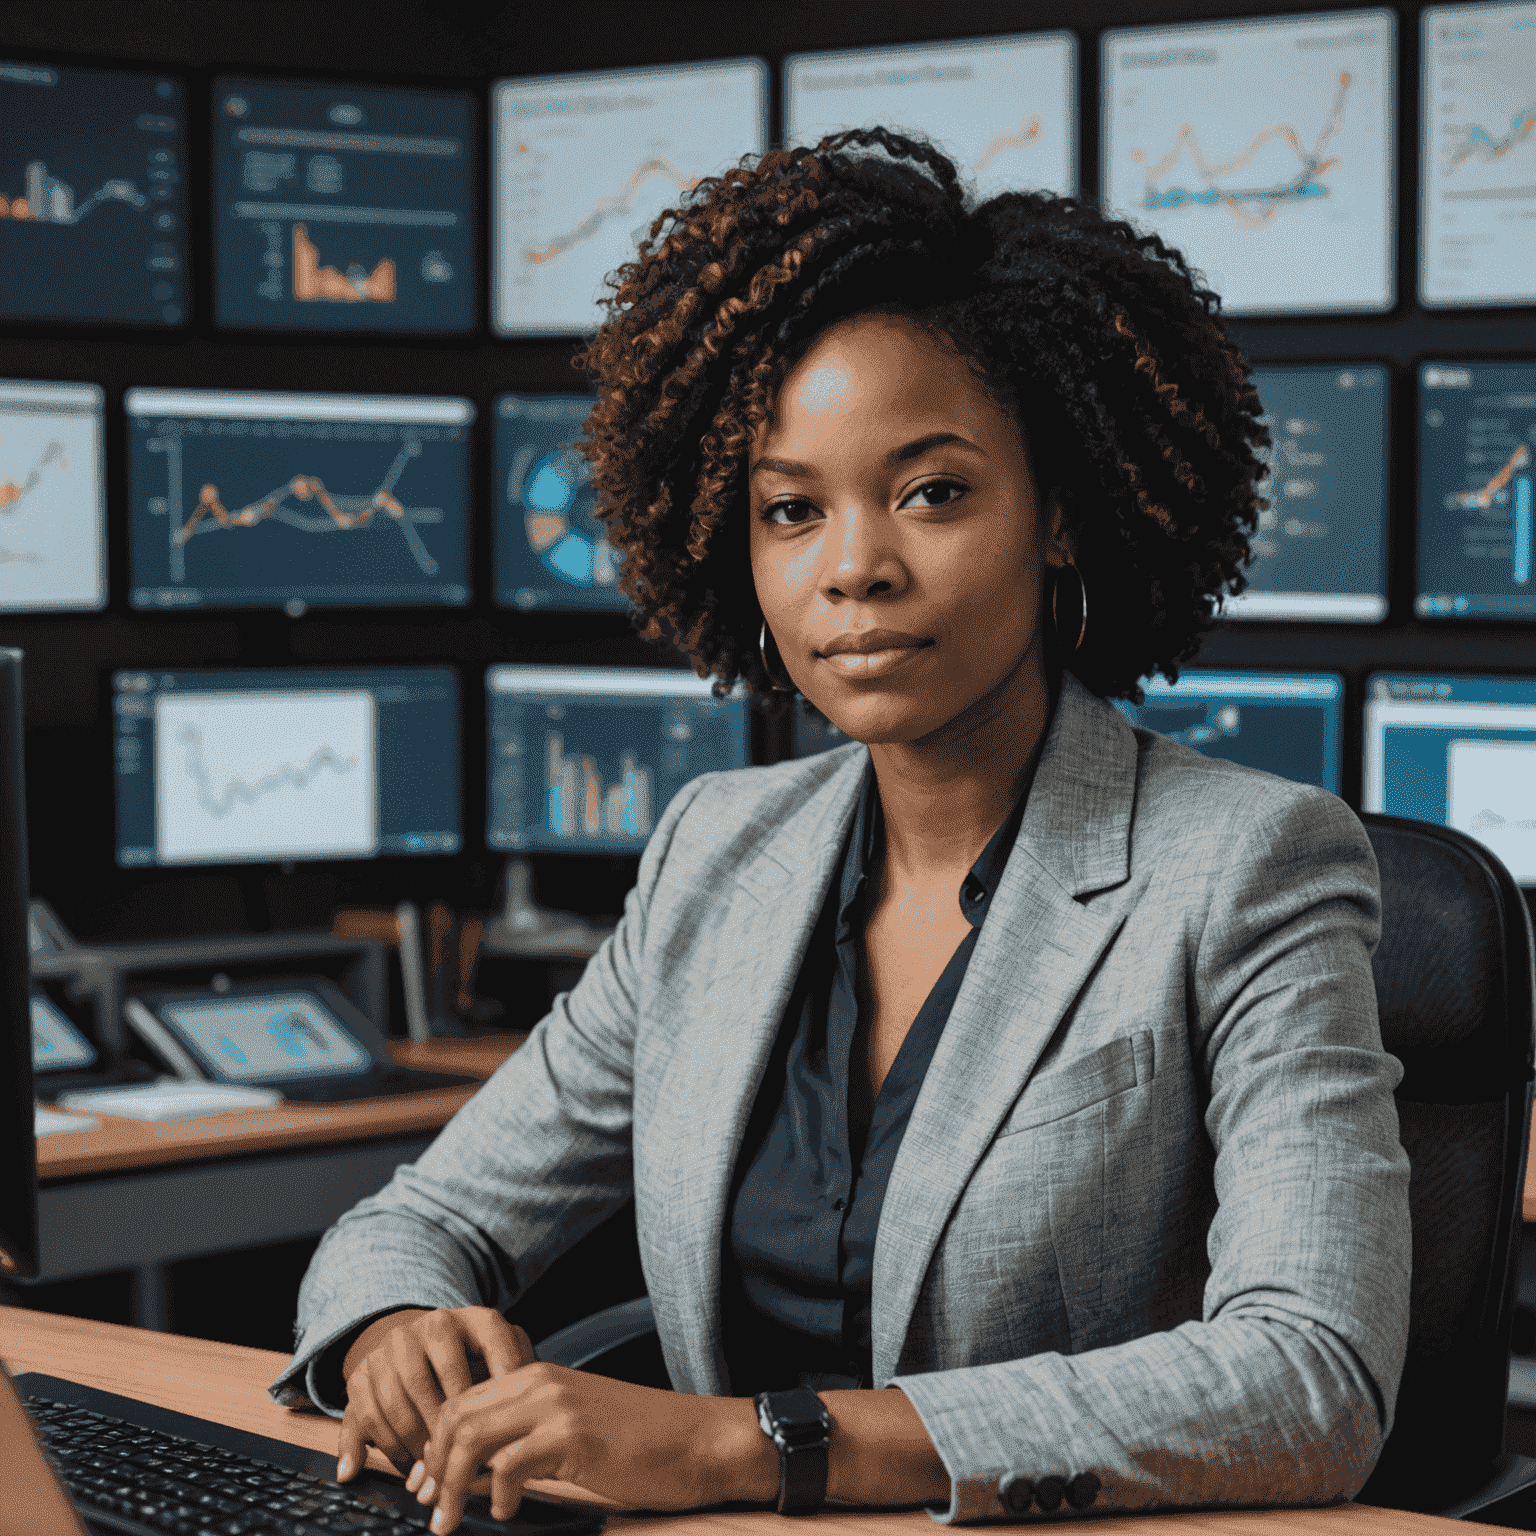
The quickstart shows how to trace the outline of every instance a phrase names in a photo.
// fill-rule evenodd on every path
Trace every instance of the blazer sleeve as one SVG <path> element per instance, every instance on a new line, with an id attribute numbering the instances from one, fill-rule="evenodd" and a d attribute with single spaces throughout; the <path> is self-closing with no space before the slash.
<path id="1" fill-rule="evenodd" d="M 675 795 L 649 840 L 621 920 L 569 993 L 561 993 L 526 1041 L 455 1115 L 416 1163 L 401 1165 L 382 1191 L 359 1202 L 327 1231 L 300 1286 L 293 1359 L 268 1390 L 279 1403 L 342 1415 L 346 1401 L 334 1354 L 367 1322 L 402 1307 L 445 1308 L 490 1304 L 504 1310 L 563 1252 L 623 1204 L 632 1192 L 631 1137 L 632 1064 L 649 906 L 678 824 L 711 775 L 702 775 Z"/>
<path id="2" fill-rule="evenodd" d="M 1091 1513 L 1181 1507 L 1324 1505 L 1350 1499 L 1366 1481 L 1389 1431 L 1407 1345 L 1410 1267 L 1409 1172 L 1392 1097 L 1403 1067 L 1382 1047 L 1370 957 L 1380 933 L 1379 879 L 1373 852 L 1359 820 L 1333 795 L 1293 787 L 1257 809 L 1215 880 L 1192 959 L 1191 1045 L 1210 1096 L 1204 1119 L 1213 1146 L 1217 1210 L 1206 1237 L 1211 1266 L 1200 1320 L 1110 1347 L 899 1378 L 952 1477 L 952 1501 L 940 1520 L 1013 1519 L 999 1497 L 1000 1478 L 1098 1478 Z"/>

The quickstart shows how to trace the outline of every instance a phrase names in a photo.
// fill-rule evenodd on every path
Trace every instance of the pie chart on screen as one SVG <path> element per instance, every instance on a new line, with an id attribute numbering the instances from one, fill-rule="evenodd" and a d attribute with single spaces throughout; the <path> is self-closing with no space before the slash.
<path id="1" fill-rule="evenodd" d="M 590 487 L 589 461 L 573 450 L 564 448 L 539 456 L 534 448 L 524 448 L 513 462 L 507 488 L 509 500 L 522 506 L 527 541 L 547 571 L 566 584 L 577 588 L 616 587 L 621 558 L 607 541 L 602 523 L 592 514 L 596 499 Z"/>

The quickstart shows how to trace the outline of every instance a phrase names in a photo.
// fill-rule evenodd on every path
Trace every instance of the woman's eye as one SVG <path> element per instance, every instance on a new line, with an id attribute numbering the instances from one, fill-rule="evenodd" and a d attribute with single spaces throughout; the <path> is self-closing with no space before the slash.
<path id="1" fill-rule="evenodd" d="M 777 523 L 782 526 L 802 526 L 805 519 L 788 515 L 798 513 L 814 513 L 815 509 L 810 503 L 803 501 L 785 501 L 773 503 L 764 509 L 762 515 L 764 520 Z M 787 514 L 783 519 L 779 517 L 780 512 Z"/>
<path id="2" fill-rule="evenodd" d="M 930 499 L 918 505 L 925 505 L 931 509 L 949 505 L 967 489 L 958 482 L 948 481 L 933 481 L 920 486 L 910 493 L 909 499 L 920 496 L 939 499 Z"/>

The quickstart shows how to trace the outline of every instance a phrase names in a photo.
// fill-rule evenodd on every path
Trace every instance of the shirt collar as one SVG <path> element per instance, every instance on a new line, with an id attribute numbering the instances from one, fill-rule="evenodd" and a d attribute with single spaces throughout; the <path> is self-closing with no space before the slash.
<path id="1" fill-rule="evenodd" d="M 867 763 L 840 883 L 838 925 L 840 932 L 848 930 L 853 920 L 852 907 L 865 896 L 867 877 L 884 837 L 884 822 L 873 761 Z M 1022 822 L 1030 787 L 1026 789 L 990 840 L 959 887 L 960 910 L 973 927 L 980 928 L 1008 860 Z"/>

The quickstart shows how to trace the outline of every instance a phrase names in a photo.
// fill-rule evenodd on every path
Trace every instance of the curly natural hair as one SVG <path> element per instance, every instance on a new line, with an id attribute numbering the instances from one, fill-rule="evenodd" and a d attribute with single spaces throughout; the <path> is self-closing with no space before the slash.
<path id="1" fill-rule="evenodd" d="M 1219 301 L 1177 251 L 1073 198 L 1010 191 L 970 208 L 953 163 L 930 144 L 875 126 L 752 158 L 699 185 L 655 221 L 635 260 L 610 277 L 606 322 L 574 362 L 592 378 L 598 395 L 579 448 L 589 458 L 609 541 L 625 554 L 621 585 L 644 637 L 678 644 L 721 694 L 740 677 L 760 696 L 771 689 L 757 646 L 762 618 L 749 568 L 746 472 L 749 449 L 787 371 L 833 322 L 870 311 L 903 314 L 957 348 L 989 395 L 1017 421 L 1039 491 L 1057 494 L 1092 606 L 1083 647 L 1061 659 L 1093 693 L 1142 700 L 1139 679 L 1157 670 L 1173 681 L 1218 613 L 1222 593 L 1242 591 L 1268 438 L 1247 364 L 1219 317 Z"/>

